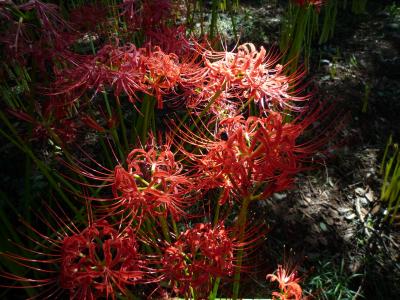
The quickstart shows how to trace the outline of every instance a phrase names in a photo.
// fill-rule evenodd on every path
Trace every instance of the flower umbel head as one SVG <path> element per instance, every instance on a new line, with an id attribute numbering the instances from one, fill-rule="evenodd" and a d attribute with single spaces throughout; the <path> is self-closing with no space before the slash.
<path id="1" fill-rule="evenodd" d="M 260 111 L 281 110 L 283 109 L 297 111 L 303 109 L 295 103 L 307 101 L 309 96 L 300 96 L 297 88 L 304 74 L 300 71 L 294 73 L 290 76 L 285 75 L 285 67 L 277 63 L 280 57 L 273 50 L 268 53 L 262 46 L 259 51 L 252 43 L 247 43 L 237 47 L 237 51 L 226 51 L 220 52 L 208 50 L 201 50 L 206 72 L 206 77 L 199 91 L 197 97 L 188 104 L 195 108 L 204 108 L 212 98 L 214 103 L 210 108 L 211 112 L 220 117 L 221 112 L 219 108 L 227 102 L 236 107 L 236 110 L 248 101 L 252 101 L 259 106 Z"/>
<path id="2" fill-rule="evenodd" d="M 237 246 L 237 242 L 229 236 L 229 233 L 222 224 L 213 228 L 210 224 L 202 224 L 196 224 L 194 228 L 188 229 L 179 236 L 176 242 L 170 245 L 165 249 L 162 263 L 166 279 L 172 281 L 176 291 L 183 293 L 187 293 L 190 287 L 196 290 L 196 292 L 203 292 L 206 294 L 211 290 L 210 281 L 210 276 L 215 277 L 228 276 L 232 274 L 234 267 L 234 251 Z"/>
<path id="3" fill-rule="evenodd" d="M 127 160 L 128 170 L 126 170 L 121 166 L 116 167 L 114 173 L 113 193 L 123 210 L 130 209 L 134 211 L 140 211 L 140 217 L 147 215 L 170 214 L 174 219 L 178 219 L 185 214 L 185 209 L 191 202 L 189 195 L 192 185 L 188 177 L 183 171 L 183 166 L 174 158 L 174 154 L 170 149 L 170 145 L 166 144 L 158 148 L 152 145 L 149 150 L 139 149 L 134 149 L 128 156 Z"/>
<path id="4" fill-rule="evenodd" d="M 145 260 L 138 250 L 138 241 L 135 234 L 131 228 L 126 228 L 118 230 L 104 220 L 92 222 L 81 231 L 72 221 L 65 222 L 48 206 L 48 214 L 55 219 L 51 222 L 38 214 L 38 217 L 46 227 L 50 229 L 50 234 L 44 234 L 29 224 L 25 224 L 30 232 L 26 237 L 33 243 L 34 247 L 28 248 L 22 245 L 16 245 L 21 249 L 23 254 L 7 253 L 1 253 L 2 256 L 25 268 L 29 271 L 21 275 L 9 273 L 4 271 L 0 272 L 0 277 L 11 282 L 7 284 L 3 282 L 2 285 L 11 288 L 42 288 L 38 295 L 29 299 L 58 299 L 68 293 L 70 298 L 79 300 L 98 299 L 116 299 L 117 294 L 125 294 L 128 286 L 144 282 L 148 270 Z M 15 282 L 21 282 L 21 286 L 15 285 Z M 59 226 L 52 226 L 54 222 Z"/>
<path id="5" fill-rule="evenodd" d="M 297 276 L 296 271 L 290 272 L 282 267 L 282 265 L 278 265 L 278 270 L 277 268 L 276 274 L 268 274 L 266 278 L 272 282 L 277 281 L 279 285 L 280 292 L 273 292 L 273 299 L 286 300 L 300 300 L 302 296 L 302 289 L 298 282 L 301 280 Z"/>
<path id="6" fill-rule="evenodd" d="M 183 137 L 190 143 L 204 149 L 203 154 L 191 156 L 196 162 L 198 173 L 204 175 L 202 182 L 205 189 L 216 188 L 224 188 L 225 196 L 220 199 L 221 206 L 228 198 L 229 194 L 235 195 L 239 198 L 251 195 L 260 195 L 260 198 L 265 199 L 273 193 L 278 192 L 291 186 L 295 175 L 301 168 L 300 161 L 306 156 L 302 151 L 302 147 L 295 142 L 304 131 L 304 123 L 285 123 L 282 114 L 276 112 L 270 114 L 267 118 L 251 117 L 245 119 L 240 116 L 226 119 L 220 122 L 218 130 L 213 139 L 193 136 L 182 132 Z"/>
<path id="7" fill-rule="evenodd" d="M 61 264 L 60 283 L 61 287 L 70 291 L 70 295 L 78 299 L 90 299 L 105 296 L 115 299 L 115 289 L 124 292 L 126 285 L 133 284 L 143 278 L 143 273 L 140 269 L 141 261 L 139 260 L 138 247 L 134 233 L 130 230 L 120 234 L 105 221 L 101 221 L 88 227 L 81 232 L 64 238 L 61 247 Z"/>

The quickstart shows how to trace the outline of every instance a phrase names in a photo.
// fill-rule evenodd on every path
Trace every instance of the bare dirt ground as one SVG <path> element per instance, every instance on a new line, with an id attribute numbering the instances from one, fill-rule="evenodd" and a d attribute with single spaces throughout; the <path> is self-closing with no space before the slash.
<path id="1" fill-rule="evenodd" d="M 315 283 L 315 278 L 323 276 L 322 271 L 331 276 L 333 281 L 341 282 L 354 292 L 352 298 L 342 297 L 341 299 L 356 299 L 361 295 L 366 299 L 395 299 L 400 293 L 400 227 L 383 221 L 385 210 L 379 199 L 382 180 L 380 165 L 388 137 L 392 134 L 394 141 L 400 141 L 400 34 L 399 5 L 391 1 L 369 1 L 366 12 L 359 15 L 339 10 L 334 38 L 324 45 L 315 47 L 312 54 L 309 78 L 317 89 L 316 97 L 335 100 L 337 104 L 352 115 L 341 132 L 344 142 L 333 158 L 328 160 L 317 170 L 298 176 L 297 185 L 291 192 L 274 195 L 272 200 L 253 208 L 255 218 L 265 218 L 271 226 L 267 241 L 262 245 L 259 260 L 265 262 L 265 268 L 260 264 L 260 274 L 272 272 L 275 265 L 284 261 L 276 261 L 276 257 L 292 257 L 304 275 L 304 285 Z M 258 45 L 269 45 L 277 43 L 284 1 L 258 1 L 244 6 L 240 19 L 242 23 L 242 42 L 250 41 Z M 247 288 L 251 296 L 258 297 L 267 291 L 264 277 L 250 274 Z M 323 292 L 323 286 L 321 290 L 313 293 L 315 297 L 325 299 L 338 299 Z"/>

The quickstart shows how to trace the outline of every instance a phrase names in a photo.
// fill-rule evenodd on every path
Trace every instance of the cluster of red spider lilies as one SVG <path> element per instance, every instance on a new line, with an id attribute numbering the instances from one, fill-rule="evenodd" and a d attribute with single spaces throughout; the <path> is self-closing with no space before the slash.
<path id="1" fill-rule="evenodd" d="M 312 99 L 301 82 L 305 72 L 298 72 L 288 75 L 275 54 L 248 42 L 224 51 L 214 51 L 205 37 L 201 41 L 185 37 L 186 27 L 173 25 L 185 17 L 185 7 L 173 1 L 123 1 L 120 5 L 106 6 L 95 5 L 62 8 L 69 12 L 69 18 L 63 18 L 59 6 L 35 0 L 24 4 L 2 3 L 1 11 L 7 18 L 3 50 L 15 64 L 30 72 L 35 72 L 36 82 L 43 82 L 22 101 L 10 101 L 6 107 L 10 117 L 19 120 L 18 135 L 33 145 L 43 145 L 50 140 L 61 149 L 54 157 L 62 176 L 62 192 L 69 191 L 78 204 L 61 199 L 55 204 L 45 204 L 46 213 L 37 214 L 40 225 L 24 224 L 29 231 L 26 236 L 33 248 L 20 245 L 23 254 L 2 253 L 26 270 L 19 274 L 3 271 L 0 276 L 9 280 L 8 287 L 39 288 L 36 299 L 55 299 L 67 294 L 72 299 L 130 299 L 134 296 L 159 298 L 164 294 L 196 299 L 215 298 L 219 295 L 238 298 L 242 272 L 251 271 L 251 254 L 262 240 L 265 232 L 264 224 L 248 217 L 249 209 L 258 201 L 271 201 L 272 194 L 292 188 L 296 173 L 310 168 L 329 154 L 328 140 L 339 128 L 332 119 L 329 126 L 323 126 L 333 107 Z M 294 274 L 287 275 L 281 266 L 276 275 L 270 275 L 269 279 L 278 281 L 281 292 L 272 294 L 276 299 L 301 299 L 301 289 Z M 32 23 L 19 21 L 29 16 L 37 18 Z M 87 142 L 89 132 L 96 137 L 94 143 Z M 72 217 L 66 212 L 72 205 L 75 209 Z"/>

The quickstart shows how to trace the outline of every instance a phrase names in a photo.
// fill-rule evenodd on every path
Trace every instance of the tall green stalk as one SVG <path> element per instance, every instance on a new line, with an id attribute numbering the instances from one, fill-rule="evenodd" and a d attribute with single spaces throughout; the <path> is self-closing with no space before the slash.
<path id="1" fill-rule="evenodd" d="M 69 182 L 63 177 L 56 173 L 37 157 L 30 148 L 18 134 L 13 126 L 2 112 L 0 112 L 0 118 L 9 129 L 12 135 L 9 134 L 2 129 L 0 129 L 0 133 L 13 144 L 24 153 L 34 162 L 41 172 L 47 179 L 50 185 L 59 195 L 68 206 L 72 209 L 79 219 L 84 219 L 81 213 L 71 201 L 68 196 L 64 192 L 61 183 L 66 185 L 71 186 Z"/>
<path id="2" fill-rule="evenodd" d="M 300 56 L 303 54 L 305 67 L 308 67 L 312 43 L 318 31 L 318 10 L 312 5 L 299 5 L 290 3 L 287 10 L 284 24 L 282 29 L 280 43 L 280 50 L 284 53 L 283 60 L 288 66 L 287 71 L 290 73 L 296 72 Z"/>
<path id="3" fill-rule="evenodd" d="M 390 137 L 387 144 L 382 162 L 381 171 L 384 176 L 381 192 L 381 200 L 387 203 L 387 213 L 385 217 L 385 221 L 390 218 L 389 222 L 392 224 L 396 219 L 400 217 L 399 208 L 400 210 L 400 153 L 399 144 L 392 144 L 392 137 Z M 388 152 L 392 153 L 388 157 Z"/>
<path id="4" fill-rule="evenodd" d="M 169 231 L 167 219 L 163 215 L 159 215 L 159 219 L 161 227 L 164 237 L 166 240 L 166 241 L 170 243 L 171 241 L 171 239 Z"/>
<path id="5" fill-rule="evenodd" d="M 336 19 L 338 8 L 338 0 L 330 0 L 324 5 L 321 14 L 322 12 L 323 18 L 323 23 L 319 40 L 319 44 L 322 44 L 327 42 L 333 36 L 335 28 L 336 23 Z"/>
<path id="6" fill-rule="evenodd" d="M 217 29 L 218 11 L 219 0 L 212 0 L 212 4 L 211 19 L 209 33 L 211 41 L 214 37 L 215 37 Z"/>
<path id="7" fill-rule="evenodd" d="M 156 103 L 156 99 L 153 97 L 146 94 L 145 94 L 142 101 L 141 107 L 140 114 L 137 120 L 135 130 L 139 137 L 142 144 L 144 145 L 146 142 L 148 138 L 149 134 L 149 130 L 155 128 L 152 128 L 154 123 L 153 120 L 155 120 L 154 116 L 154 112 Z"/>
<path id="8" fill-rule="evenodd" d="M 244 250 L 242 245 L 244 241 L 244 237 L 246 224 L 247 219 L 248 207 L 252 199 L 251 195 L 247 195 L 243 200 L 242 204 L 237 221 L 236 225 L 236 229 L 238 232 L 238 239 L 240 246 L 237 255 L 236 260 L 236 264 L 234 276 L 233 291 L 233 298 L 234 300 L 238 299 L 239 294 L 240 284 L 241 268 L 243 260 Z"/>

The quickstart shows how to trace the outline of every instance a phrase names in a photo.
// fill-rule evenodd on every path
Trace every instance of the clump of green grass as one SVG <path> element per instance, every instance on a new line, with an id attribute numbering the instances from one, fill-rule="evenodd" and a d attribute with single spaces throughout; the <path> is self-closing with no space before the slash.
<path id="1" fill-rule="evenodd" d="M 339 266 L 330 261 L 326 262 L 319 262 L 316 268 L 315 274 L 312 275 L 307 281 L 304 286 L 304 295 L 313 295 L 316 299 L 331 300 L 347 300 L 355 299 L 362 296 L 358 290 L 353 287 L 355 279 L 363 275 L 358 273 L 354 274 L 350 274 L 345 268 L 345 260 L 342 259 Z"/>
<path id="2" fill-rule="evenodd" d="M 399 147 L 397 143 L 393 143 L 392 136 L 390 136 L 389 140 L 388 140 L 381 166 L 381 174 L 384 176 L 382 185 L 381 194 L 381 200 L 387 204 L 387 213 L 385 217 L 385 221 L 389 219 L 390 224 L 392 224 L 399 218 L 400 196 L 400 154 Z"/>

